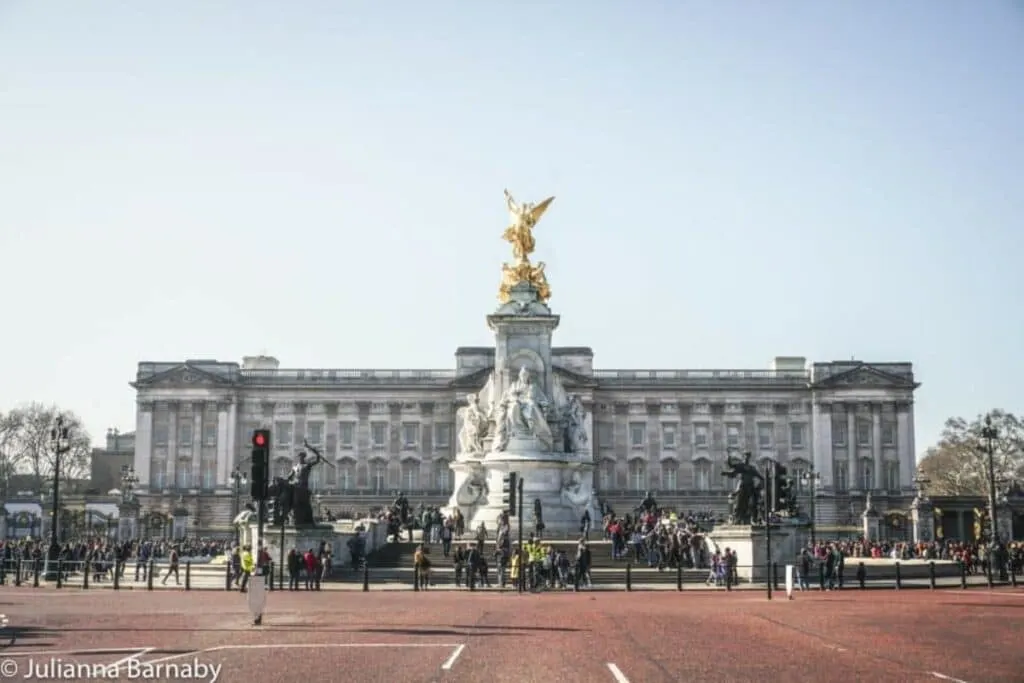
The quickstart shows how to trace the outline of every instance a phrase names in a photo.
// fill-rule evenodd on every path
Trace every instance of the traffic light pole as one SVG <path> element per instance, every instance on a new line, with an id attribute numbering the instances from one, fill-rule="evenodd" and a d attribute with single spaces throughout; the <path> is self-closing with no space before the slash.
<path id="1" fill-rule="evenodd" d="M 528 559 L 525 555 L 524 550 L 523 527 L 523 477 L 519 476 L 517 482 L 517 499 L 516 504 L 518 509 L 517 512 L 519 524 L 518 531 L 519 574 L 518 579 L 518 591 L 521 595 L 524 592 L 526 568 Z"/>
<path id="2" fill-rule="evenodd" d="M 774 463 L 767 462 L 765 472 L 765 490 L 766 492 L 764 504 L 765 509 L 764 513 L 766 542 L 766 558 L 765 562 L 767 594 L 767 599 L 772 600 L 773 583 L 772 570 L 771 529 L 771 515 L 773 508 L 772 499 L 775 493 L 774 488 Z"/>

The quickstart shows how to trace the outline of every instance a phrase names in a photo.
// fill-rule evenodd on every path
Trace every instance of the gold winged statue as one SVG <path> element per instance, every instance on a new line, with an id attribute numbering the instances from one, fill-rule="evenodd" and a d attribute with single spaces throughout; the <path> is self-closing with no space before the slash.
<path id="1" fill-rule="evenodd" d="M 503 238 L 512 245 L 514 258 L 520 263 L 528 261 L 529 255 L 535 250 L 535 241 L 532 230 L 555 198 L 550 197 L 535 205 L 531 203 L 518 204 L 506 188 L 504 194 L 511 219 L 511 223 L 504 231 Z"/>

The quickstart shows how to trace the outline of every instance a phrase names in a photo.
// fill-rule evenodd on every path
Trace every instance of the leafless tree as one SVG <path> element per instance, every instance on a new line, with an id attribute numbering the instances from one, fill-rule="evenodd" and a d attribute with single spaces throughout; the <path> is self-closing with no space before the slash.
<path id="1" fill-rule="evenodd" d="M 15 410 L 7 414 L 0 414 L 0 497 L 7 499 L 11 493 L 10 488 L 11 478 L 17 471 L 21 454 L 19 446 L 19 439 L 21 431 L 21 414 Z"/>
<path id="2" fill-rule="evenodd" d="M 918 472 L 930 482 L 928 486 L 929 493 L 940 495 L 988 495 L 988 457 L 985 450 L 987 443 L 982 437 L 985 416 L 980 416 L 970 422 L 958 417 L 948 419 L 939 442 L 927 452 L 926 456 L 918 465 Z M 1013 480 L 1024 481 L 1024 424 L 1016 415 L 1000 410 L 994 410 L 989 413 L 999 436 L 993 443 L 995 479 L 1005 484 Z"/>
<path id="3" fill-rule="evenodd" d="M 90 463 L 91 447 L 90 438 L 78 416 L 72 412 L 37 403 L 33 403 L 11 411 L 6 418 L 11 430 L 6 447 L 11 453 L 12 473 L 15 471 L 33 475 L 39 490 L 46 488 L 55 471 L 56 457 L 51 440 L 51 431 L 55 425 L 58 417 L 62 417 L 66 426 L 70 428 L 71 434 L 70 450 L 61 456 L 60 471 L 62 485 L 88 477 L 90 473 Z"/>

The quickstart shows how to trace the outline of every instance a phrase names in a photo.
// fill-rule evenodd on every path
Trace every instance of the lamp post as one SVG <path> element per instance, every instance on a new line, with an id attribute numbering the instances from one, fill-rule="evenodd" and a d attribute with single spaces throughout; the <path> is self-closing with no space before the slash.
<path id="1" fill-rule="evenodd" d="M 52 517 L 50 532 L 50 544 L 47 558 L 46 581 L 56 581 L 58 570 L 57 564 L 60 551 L 58 540 L 59 490 L 61 457 L 71 450 L 70 438 L 71 434 L 70 428 L 65 424 L 63 416 L 58 416 L 55 424 L 50 433 L 50 445 L 54 455 L 53 484 Z"/>
<path id="2" fill-rule="evenodd" d="M 240 541 L 240 533 L 238 528 L 234 525 L 234 521 L 240 513 L 240 497 L 241 489 L 248 484 L 247 475 L 237 468 L 230 473 L 229 477 L 232 483 L 233 499 L 233 509 L 232 522 L 235 527 L 235 541 L 237 545 Z"/>
<path id="3" fill-rule="evenodd" d="M 809 512 L 810 514 L 810 537 L 812 547 L 816 545 L 816 491 L 820 481 L 820 473 L 814 470 L 813 464 L 809 469 L 803 472 L 800 480 L 802 485 L 809 490 L 810 500 Z"/>
<path id="4" fill-rule="evenodd" d="M 122 503 L 126 504 L 134 501 L 134 489 L 139 482 L 139 479 L 132 465 L 123 465 L 121 468 L 121 487 Z"/>
<path id="5" fill-rule="evenodd" d="M 992 544 L 997 544 L 1000 540 L 996 510 L 997 503 L 996 494 L 996 482 L 994 456 L 995 449 L 994 442 L 999 438 L 998 429 L 993 425 L 991 414 L 987 414 L 984 420 L 984 424 L 981 430 L 981 437 L 983 441 L 983 452 L 987 455 L 988 479 L 988 495 L 990 526 L 990 540 Z"/>

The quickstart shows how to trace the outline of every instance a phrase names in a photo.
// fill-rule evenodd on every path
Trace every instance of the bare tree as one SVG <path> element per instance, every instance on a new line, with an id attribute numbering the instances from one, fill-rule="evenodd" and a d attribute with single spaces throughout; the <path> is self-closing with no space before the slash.
<path id="1" fill-rule="evenodd" d="M 926 456 L 918 465 L 918 472 L 930 481 L 929 491 L 938 495 L 988 495 L 988 457 L 985 450 L 987 443 L 982 437 L 985 416 L 980 416 L 970 422 L 958 417 L 948 419 L 939 442 L 927 452 Z M 989 413 L 999 436 L 993 443 L 995 476 L 998 483 L 1024 479 L 1024 423 L 1016 416 L 1001 410 L 994 410 Z"/>
<path id="2" fill-rule="evenodd" d="M 57 457 L 52 447 L 51 434 L 58 417 L 62 417 L 66 426 L 70 428 L 71 434 L 70 450 L 61 456 L 60 471 L 62 485 L 88 477 L 90 473 L 91 444 L 89 436 L 83 426 L 80 418 L 72 412 L 55 407 L 34 403 L 12 411 L 8 416 L 16 426 L 11 444 L 15 457 L 16 467 L 34 476 L 38 489 L 42 490 L 53 477 Z"/>
<path id="3" fill-rule="evenodd" d="M 16 410 L 5 415 L 0 413 L 0 497 L 7 499 L 11 494 L 10 486 L 12 477 L 17 471 L 21 454 L 19 446 L 19 440 L 21 429 L 21 415 Z"/>

